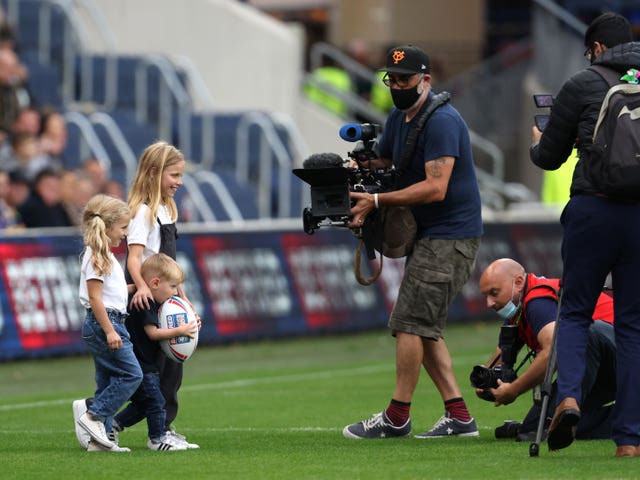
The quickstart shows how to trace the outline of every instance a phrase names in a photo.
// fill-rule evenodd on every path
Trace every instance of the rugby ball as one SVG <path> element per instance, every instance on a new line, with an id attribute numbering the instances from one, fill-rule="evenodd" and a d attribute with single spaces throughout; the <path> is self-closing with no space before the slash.
<path id="1" fill-rule="evenodd" d="M 195 314 L 189 304 L 181 298 L 174 296 L 165 301 L 158 310 L 159 328 L 165 328 L 170 329 L 178 327 L 179 325 L 196 319 Z M 176 362 L 183 363 L 191 357 L 197 348 L 198 338 L 198 332 L 196 332 L 195 338 L 191 338 L 187 336 L 178 336 L 160 341 L 160 346 L 167 357 Z"/>

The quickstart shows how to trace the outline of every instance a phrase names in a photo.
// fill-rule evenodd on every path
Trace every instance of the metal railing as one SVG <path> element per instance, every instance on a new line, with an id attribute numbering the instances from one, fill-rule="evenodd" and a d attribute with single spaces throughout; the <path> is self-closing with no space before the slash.
<path id="1" fill-rule="evenodd" d="M 191 199 L 194 207 L 198 209 L 198 212 L 203 221 L 207 221 L 211 222 L 216 221 L 215 215 L 209 206 L 206 199 L 202 193 L 197 182 L 190 174 L 184 173 L 182 178 L 184 187 Z"/>
<path id="2" fill-rule="evenodd" d="M 92 125 L 100 125 L 104 128 L 117 151 L 124 164 L 125 168 L 126 183 L 125 188 L 128 188 L 132 183 L 136 173 L 137 165 L 137 158 L 123 134 L 121 129 L 115 121 L 109 114 L 102 112 L 93 112 L 88 118 Z"/>
<path id="3" fill-rule="evenodd" d="M 310 156 L 312 152 L 303 137 L 300 131 L 295 124 L 290 116 L 282 113 L 274 113 L 270 116 L 276 126 L 284 129 L 287 133 L 289 152 L 291 152 L 291 163 L 294 168 L 303 165 L 303 161 Z M 310 188 L 304 188 L 301 193 L 301 200 L 300 212 L 311 203 Z"/>
<path id="4" fill-rule="evenodd" d="M 267 114 L 256 112 L 250 112 L 242 115 L 237 128 L 236 147 L 236 177 L 240 182 L 251 183 L 249 172 L 250 168 L 250 132 L 252 127 L 258 127 L 260 135 L 258 162 L 258 208 L 260 218 L 267 218 L 272 216 L 273 211 L 272 190 L 271 186 L 273 173 L 273 157 L 278 165 L 278 194 L 277 217 L 282 218 L 290 217 L 291 211 L 291 203 L 292 165 L 291 158 L 277 132 L 271 119 Z"/>
<path id="5" fill-rule="evenodd" d="M 80 159 L 88 158 L 89 156 L 93 156 L 100 161 L 107 171 L 111 171 L 111 161 L 102 143 L 89 120 L 84 114 L 77 112 L 70 111 L 63 114 L 67 123 L 77 127 L 81 135 L 79 148 L 80 154 Z"/>
<path id="6" fill-rule="evenodd" d="M 190 158 L 191 131 L 190 126 L 191 102 L 190 96 L 181 83 L 174 68 L 166 57 L 158 54 L 148 54 L 143 56 L 136 67 L 135 76 L 135 83 L 136 117 L 138 121 L 148 122 L 149 89 L 147 88 L 148 72 L 151 67 L 157 68 L 162 80 L 159 84 L 159 93 L 157 129 L 159 138 L 169 141 L 172 139 L 172 117 L 173 109 L 172 100 L 175 100 L 178 106 L 178 139 L 182 152 L 186 157 Z"/>
<path id="7" fill-rule="evenodd" d="M 213 172 L 204 170 L 197 171 L 197 179 L 199 184 L 205 183 L 211 186 L 230 220 L 233 224 L 242 223 L 244 218 L 234 199 L 226 185 L 219 175 Z"/>

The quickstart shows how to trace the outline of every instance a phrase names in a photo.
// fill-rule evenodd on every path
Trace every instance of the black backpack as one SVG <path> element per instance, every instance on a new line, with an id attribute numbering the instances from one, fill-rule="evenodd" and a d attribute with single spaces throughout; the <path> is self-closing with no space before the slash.
<path id="1" fill-rule="evenodd" d="M 605 79 L 610 87 L 603 101 L 593 135 L 593 144 L 584 148 L 581 155 L 585 177 L 600 192 L 612 198 L 627 200 L 640 200 L 640 85 L 620 81 L 620 73 L 602 66 L 589 67 Z"/>

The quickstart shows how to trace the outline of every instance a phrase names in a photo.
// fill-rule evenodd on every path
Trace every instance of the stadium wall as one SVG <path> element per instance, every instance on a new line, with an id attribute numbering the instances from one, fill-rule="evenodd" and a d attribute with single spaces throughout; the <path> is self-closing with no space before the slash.
<path id="1" fill-rule="evenodd" d="M 85 32 L 93 32 L 82 41 L 86 49 L 93 52 L 137 55 L 162 53 L 172 58 L 187 57 L 198 71 L 211 94 L 213 105 L 192 94 L 195 107 L 200 110 L 218 112 L 264 111 L 287 115 L 300 131 L 309 153 L 322 152 L 336 152 L 345 156 L 344 141 L 339 138 L 338 131 L 344 122 L 303 97 L 301 89 L 304 72 L 305 39 L 302 28 L 277 21 L 253 7 L 234 0 L 189 0 L 188 4 L 171 0 L 94 0 L 104 21 L 103 27 L 85 11 L 78 9 L 78 21 L 82 22 Z M 106 26 L 110 43 L 97 32 Z"/>
<path id="2" fill-rule="evenodd" d="M 373 286 L 363 287 L 355 281 L 353 265 L 357 241 L 347 229 L 325 228 L 310 236 L 303 233 L 299 222 L 295 221 L 250 222 L 245 229 L 223 225 L 183 224 L 179 226 L 178 260 L 186 272 L 185 289 L 202 319 L 200 344 L 216 344 L 257 339 L 358 331 L 385 327 L 402 276 L 403 260 L 385 259 L 381 277 Z M 21 236 L 0 237 L 0 361 L 47 356 L 84 353 L 80 330 L 85 313 L 78 301 L 79 266 L 82 243 L 79 232 L 74 229 L 52 229 L 48 231 L 34 229 Z M 495 258 L 510 256 L 522 262 L 528 270 L 549 276 L 559 275 L 561 271 L 560 249 L 561 229 L 557 223 L 496 223 L 487 225 L 473 277 L 454 301 L 450 310 L 450 322 L 466 322 L 493 318 L 477 288 L 480 273 Z M 362 268 L 363 276 L 372 274 L 378 262 L 365 263 Z M 117 253 L 120 260 L 125 261 L 122 247 Z"/>
<path id="3" fill-rule="evenodd" d="M 113 45 L 104 42 L 87 15 L 82 16 L 86 31 L 94 33 L 82 43 L 90 51 L 103 52 L 114 47 L 117 54 L 165 54 L 171 57 L 186 56 L 193 62 L 212 94 L 216 110 L 225 111 L 260 110 L 283 112 L 291 115 L 296 108 L 303 74 L 304 38 L 301 30 L 286 25 L 241 2 L 225 0 L 190 0 L 186 2 L 170 0 L 95 0 L 105 20 Z"/>

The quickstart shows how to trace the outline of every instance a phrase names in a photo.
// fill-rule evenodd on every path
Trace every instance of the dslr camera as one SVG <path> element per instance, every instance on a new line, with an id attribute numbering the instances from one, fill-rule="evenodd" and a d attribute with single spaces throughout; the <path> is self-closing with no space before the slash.
<path id="1" fill-rule="evenodd" d="M 380 132 L 380 126 L 376 124 L 363 124 L 349 123 L 340 128 L 340 138 L 350 142 L 357 142 L 353 150 L 349 152 L 346 160 L 334 153 L 313 154 L 303 162 L 303 168 L 293 170 L 294 174 L 310 185 L 311 205 L 303 210 L 303 229 L 308 234 L 313 234 L 315 230 L 327 226 L 348 226 L 352 204 L 349 195 L 350 191 L 372 193 L 385 191 L 393 185 L 395 168 L 391 167 L 387 168 L 373 168 L 371 162 L 379 157 L 377 150 L 377 138 Z M 358 166 L 350 167 L 350 158 Z"/>
<path id="2" fill-rule="evenodd" d="M 519 349 L 517 345 L 517 325 L 502 325 L 499 340 L 499 346 L 501 353 L 502 364 L 495 366 L 486 367 L 482 365 L 474 366 L 470 376 L 471 385 L 477 388 L 485 390 L 482 395 L 482 398 L 489 401 L 495 401 L 495 397 L 487 390 L 493 388 L 497 388 L 499 380 L 506 383 L 512 383 L 517 377 L 517 372 L 513 369 Z"/>

